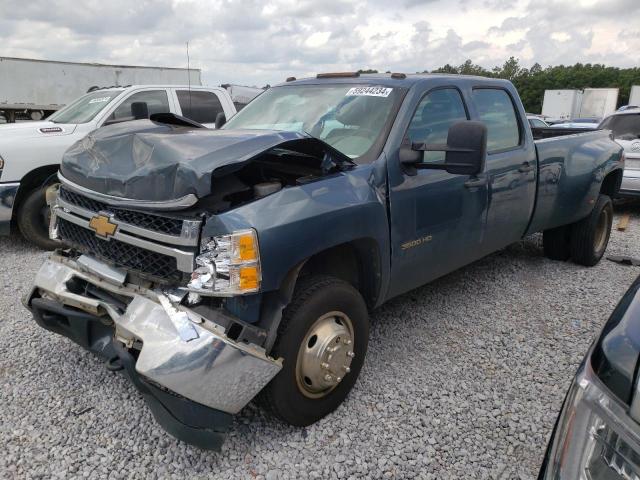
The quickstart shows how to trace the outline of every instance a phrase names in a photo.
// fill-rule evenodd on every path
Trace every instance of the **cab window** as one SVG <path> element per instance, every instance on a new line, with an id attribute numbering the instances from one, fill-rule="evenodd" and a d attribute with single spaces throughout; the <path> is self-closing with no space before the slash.
<path id="1" fill-rule="evenodd" d="M 473 90 L 473 100 L 478 112 L 479 118 L 487 127 L 487 150 L 489 154 L 514 148 L 520 145 L 521 141 L 520 129 L 517 115 L 511 98 L 505 90 L 497 89 L 478 88 Z"/>
<path id="2" fill-rule="evenodd" d="M 432 91 L 424 97 L 418 106 L 409 126 L 408 133 L 411 142 L 423 142 L 433 144 L 446 144 L 448 132 L 451 125 L 459 121 L 467 120 L 467 113 L 461 96 L 458 90 L 453 88 L 446 88 Z M 423 162 L 443 162 L 445 158 L 445 152 L 424 152 Z"/>
<path id="3" fill-rule="evenodd" d="M 224 111 L 218 96 L 212 92 L 194 90 L 190 91 L 186 90 L 177 90 L 178 99 L 183 116 L 201 124 L 210 123 L 215 123 L 217 114 Z"/>
<path id="4" fill-rule="evenodd" d="M 116 109 L 109 117 L 107 120 L 108 122 L 129 119 L 134 120 L 134 115 L 132 105 L 139 102 L 146 103 L 149 115 L 157 113 L 166 113 L 170 112 L 168 97 L 166 91 L 162 90 L 153 90 L 149 91 L 144 91 L 135 93 L 129 97 L 120 105 Z"/>

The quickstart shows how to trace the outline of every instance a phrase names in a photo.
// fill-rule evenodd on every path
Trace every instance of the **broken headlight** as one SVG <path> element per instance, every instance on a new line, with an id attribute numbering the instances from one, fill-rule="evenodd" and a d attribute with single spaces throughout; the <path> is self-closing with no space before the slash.
<path id="1" fill-rule="evenodd" d="M 628 415 L 626 406 L 610 393 L 594 373 L 588 359 L 579 371 L 565 400 L 547 458 L 548 464 L 544 476 L 539 477 L 544 479 L 627 480 L 640 480 L 640 426 Z"/>
<path id="2" fill-rule="evenodd" d="M 188 285 L 189 290 L 203 295 L 224 296 L 231 296 L 258 292 L 260 287 L 261 276 L 258 241 L 256 232 L 252 228 L 233 232 L 227 235 L 203 238 L 200 253 L 196 258 L 196 268 Z"/>

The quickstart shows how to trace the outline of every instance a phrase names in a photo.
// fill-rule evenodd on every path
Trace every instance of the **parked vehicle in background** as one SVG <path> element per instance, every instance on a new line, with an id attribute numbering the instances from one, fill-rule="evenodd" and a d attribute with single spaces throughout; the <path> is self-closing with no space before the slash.
<path id="1" fill-rule="evenodd" d="M 640 196 L 640 109 L 629 109 L 624 111 L 616 113 L 608 117 L 600 124 L 599 128 L 609 130 L 611 130 L 615 140 L 624 148 L 626 159 L 624 174 L 621 188 L 619 194 L 621 196 L 633 197 Z"/>
<path id="2" fill-rule="evenodd" d="M 563 90 L 546 90 L 544 94 L 542 110 L 542 115 L 547 119 L 553 121 L 561 121 L 579 117 L 582 98 L 583 94 L 581 90 L 569 89 Z"/>
<path id="3" fill-rule="evenodd" d="M 532 128 L 546 128 L 550 125 L 538 116 L 532 115 L 527 115 L 527 120 Z"/>
<path id="4" fill-rule="evenodd" d="M 194 86 L 201 86 L 201 70 L 195 69 L 111 65 L 101 64 L 51 61 L 6 57 L 0 57 L 0 116 L 4 117 L 5 121 L 11 123 L 18 119 L 27 120 L 41 120 L 86 93 L 93 87 L 111 85 L 115 86 L 138 85 L 179 85 L 190 84 Z"/>
<path id="5" fill-rule="evenodd" d="M 551 436 L 538 480 L 588 479 L 593 480 L 624 480 L 640 478 L 640 369 L 640 276 L 624 295 L 584 359 L 565 398 L 561 411 Z"/>
<path id="6" fill-rule="evenodd" d="M 554 123 L 552 126 L 555 128 L 560 128 L 583 129 L 597 129 L 601 122 L 603 118 L 576 118 L 570 120 Z"/>
<path id="7" fill-rule="evenodd" d="M 64 151 L 87 134 L 102 126 L 135 119 L 148 118 L 150 114 L 172 112 L 213 128 L 218 113 L 224 113 L 228 119 L 237 112 L 227 91 L 219 87 L 159 86 L 131 86 L 98 89 L 82 96 L 44 121 L 37 121 L 0 125 L 0 235 L 9 235 L 11 222 L 15 223 L 26 238 L 40 247 L 50 249 L 59 245 L 49 238 L 49 212 L 45 199 L 45 190 L 57 181 L 56 174 Z"/>
<path id="8" fill-rule="evenodd" d="M 583 94 L 579 117 L 584 119 L 589 118 L 595 118 L 602 119 L 616 111 L 619 92 L 619 88 L 585 88 Z"/>
<path id="9" fill-rule="evenodd" d="M 258 95 L 262 93 L 265 89 L 264 88 L 241 86 L 239 85 L 227 84 L 220 85 L 228 91 L 235 106 L 237 111 L 239 111 Z"/>
<path id="10" fill-rule="evenodd" d="M 545 255 L 591 267 L 601 260 L 608 242 L 613 216 L 611 198 L 619 187 L 623 165 L 622 148 L 603 130 L 534 142 L 516 88 L 508 81 L 471 76 L 337 73 L 296 80 L 266 90 L 218 131 L 145 120 L 101 128 L 67 150 L 60 168 L 60 188 L 52 200 L 51 233 L 70 247 L 53 254 L 41 268 L 26 302 L 40 326 L 66 336 L 122 368 L 142 392 L 158 422 L 175 436 L 203 447 L 218 448 L 234 415 L 261 391 L 262 401 L 276 416 L 293 425 L 307 426 L 338 408 L 356 382 L 367 351 L 370 311 L 389 299 L 424 284 L 534 233 L 542 231 Z M 145 148 L 114 148 L 121 143 Z"/>

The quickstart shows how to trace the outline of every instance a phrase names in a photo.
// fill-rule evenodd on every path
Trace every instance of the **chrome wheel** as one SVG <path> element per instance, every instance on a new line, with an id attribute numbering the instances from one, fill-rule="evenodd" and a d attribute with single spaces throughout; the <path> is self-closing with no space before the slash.
<path id="1" fill-rule="evenodd" d="M 350 365 L 355 355 L 353 351 L 354 333 L 352 322 L 347 315 L 341 312 L 334 311 L 321 316 L 311 327 L 307 333 L 299 349 L 296 365 L 296 379 L 299 390 L 306 396 L 310 398 L 321 398 L 332 391 L 350 371 Z"/>
<path id="2" fill-rule="evenodd" d="M 597 223 L 595 235 L 595 252 L 599 252 L 605 248 L 607 240 L 607 236 L 610 222 L 609 213 L 608 209 L 603 209 L 601 212 Z"/>

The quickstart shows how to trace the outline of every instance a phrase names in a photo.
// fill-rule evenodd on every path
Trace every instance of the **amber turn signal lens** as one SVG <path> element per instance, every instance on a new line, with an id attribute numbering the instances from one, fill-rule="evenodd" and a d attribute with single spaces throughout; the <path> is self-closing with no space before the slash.
<path id="1" fill-rule="evenodd" d="M 251 266 L 246 266 L 240 267 L 239 274 L 239 286 L 241 291 L 254 291 L 258 289 L 260 282 L 260 275 L 258 266 L 253 265 Z"/>
<path id="2" fill-rule="evenodd" d="M 237 238 L 238 244 L 238 252 L 239 260 L 244 262 L 247 261 L 256 261 L 258 258 L 258 249 L 255 234 L 243 234 Z"/>

